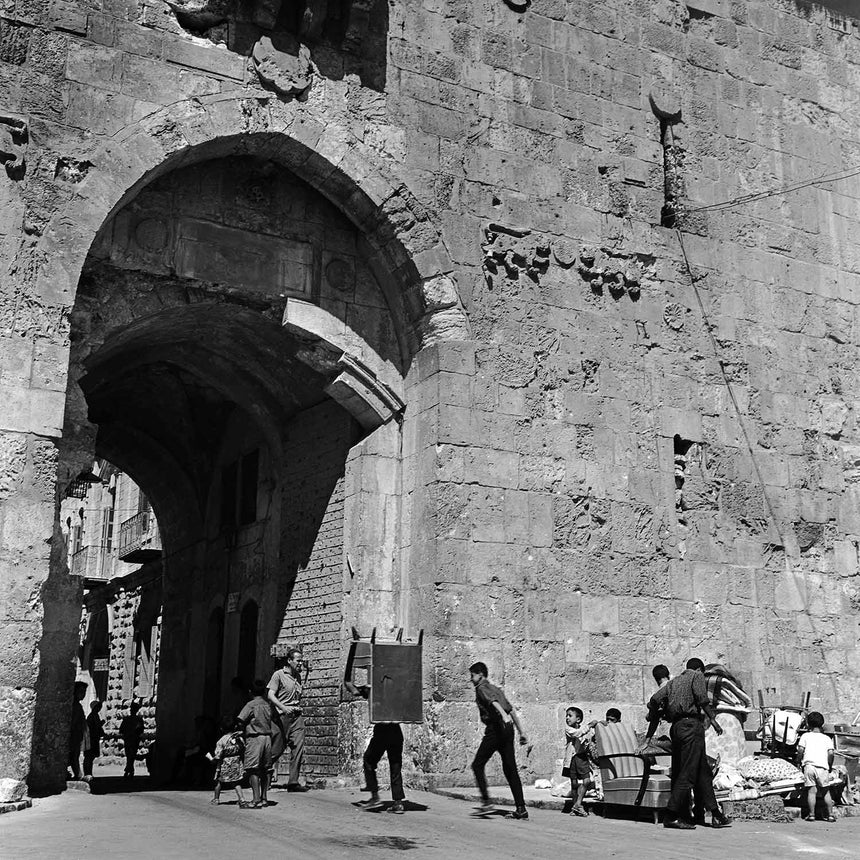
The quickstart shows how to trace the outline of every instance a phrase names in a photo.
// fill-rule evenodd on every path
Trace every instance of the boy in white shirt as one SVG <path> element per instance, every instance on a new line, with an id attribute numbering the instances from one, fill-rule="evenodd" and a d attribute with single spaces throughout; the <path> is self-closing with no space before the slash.
<path id="1" fill-rule="evenodd" d="M 832 822 L 836 820 L 833 816 L 833 801 L 829 790 L 834 781 L 833 768 L 834 754 L 834 744 L 830 737 L 822 733 L 824 718 L 820 712 L 811 712 L 807 715 L 806 723 L 809 730 L 801 736 L 798 745 L 798 752 L 806 786 L 808 790 L 807 798 L 808 812 L 804 819 L 810 821 L 815 821 L 816 795 L 822 795 L 827 811 L 826 821 Z"/>

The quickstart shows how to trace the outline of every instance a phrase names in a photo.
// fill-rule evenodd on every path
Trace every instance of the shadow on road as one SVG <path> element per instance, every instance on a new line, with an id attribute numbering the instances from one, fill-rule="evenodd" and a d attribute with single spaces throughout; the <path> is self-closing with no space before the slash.
<path id="1" fill-rule="evenodd" d="M 168 791 L 197 792 L 204 792 L 211 793 L 212 789 L 210 786 L 195 786 L 186 784 L 158 782 L 147 776 L 138 776 L 128 779 L 122 776 L 105 776 L 103 777 L 94 777 L 90 782 L 90 793 L 95 795 L 126 794 L 156 791 L 163 792 Z"/>
<path id="2" fill-rule="evenodd" d="M 369 809 L 362 805 L 362 802 L 355 802 L 350 805 L 356 808 L 369 813 L 377 813 L 389 811 L 394 804 L 394 801 L 382 801 L 380 805 Z M 403 804 L 406 812 L 424 812 L 430 808 L 426 805 L 407 800 L 403 800 Z"/>

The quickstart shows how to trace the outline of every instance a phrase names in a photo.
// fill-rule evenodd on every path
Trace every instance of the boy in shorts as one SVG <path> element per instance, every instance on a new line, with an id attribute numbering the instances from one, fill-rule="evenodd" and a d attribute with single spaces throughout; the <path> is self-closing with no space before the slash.
<path id="1" fill-rule="evenodd" d="M 254 800 L 249 804 L 240 804 L 241 808 L 259 809 L 266 807 L 271 759 L 271 740 L 272 728 L 271 705 L 267 699 L 267 686 L 262 680 L 256 680 L 253 685 L 253 698 L 242 709 L 237 717 L 237 722 L 244 727 L 244 771 L 248 775 Z"/>
<path id="2" fill-rule="evenodd" d="M 566 742 L 565 759 L 566 765 L 562 771 L 562 776 L 569 776 L 571 783 L 571 796 L 573 800 L 573 806 L 570 815 L 583 817 L 588 814 L 583 806 L 583 799 L 586 791 L 592 783 L 591 764 L 584 741 L 597 723 L 596 719 L 582 727 L 583 713 L 580 708 L 572 706 L 566 709 L 565 720 L 566 724 L 565 731 Z"/>
<path id="3" fill-rule="evenodd" d="M 820 712 L 810 712 L 806 719 L 808 731 L 801 736 L 798 745 L 798 755 L 804 776 L 804 785 L 808 789 L 807 796 L 808 813 L 803 820 L 815 821 L 816 796 L 823 796 L 827 812 L 826 821 L 832 822 L 836 820 L 833 815 L 833 800 L 831 796 L 831 787 L 836 780 L 833 773 L 834 745 L 830 737 L 822 733 L 824 718 Z"/>

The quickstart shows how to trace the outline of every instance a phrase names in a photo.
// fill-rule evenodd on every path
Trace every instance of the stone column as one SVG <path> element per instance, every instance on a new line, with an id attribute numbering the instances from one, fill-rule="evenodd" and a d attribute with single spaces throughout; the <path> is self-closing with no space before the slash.
<path id="1" fill-rule="evenodd" d="M 64 548 L 56 520 L 57 439 L 62 421 L 65 383 L 64 357 L 32 338 L 0 338 L 0 400 L 4 404 L 0 412 L 0 802 L 21 794 L 29 773 L 31 790 L 42 792 L 64 788 L 67 751 L 61 749 L 68 732 L 74 674 L 73 660 L 81 608 L 79 587 L 68 577 Z M 77 605 L 77 617 L 69 617 L 70 607 Z M 34 723 L 38 745 L 33 751 Z"/>

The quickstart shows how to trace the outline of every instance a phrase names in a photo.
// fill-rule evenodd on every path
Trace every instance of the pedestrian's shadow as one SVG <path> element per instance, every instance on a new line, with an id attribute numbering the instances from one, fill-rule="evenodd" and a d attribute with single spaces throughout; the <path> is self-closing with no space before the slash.
<path id="1" fill-rule="evenodd" d="M 487 819 L 491 819 L 496 817 L 500 817 L 504 818 L 511 814 L 512 810 L 510 809 L 505 809 L 495 808 L 485 812 L 474 811 L 470 814 L 470 818 L 478 820 Z"/>
<path id="2" fill-rule="evenodd" d="M 380 805 L 369 809 L 360 801 L 352 803 L 352 806 L 362 811 L 373 813 L 388 812 L 394 804 L 394 801 L 382 801 Z M 424 812 L 430 808 L 426 805 L 407 800 L 403 800 L 403 804 L 405 812 Z"/>

